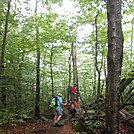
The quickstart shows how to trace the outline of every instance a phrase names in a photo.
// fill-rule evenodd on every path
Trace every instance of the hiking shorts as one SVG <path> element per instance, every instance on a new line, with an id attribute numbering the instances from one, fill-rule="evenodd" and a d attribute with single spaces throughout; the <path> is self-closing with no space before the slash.
<path id="1" fill-rule="evenodd" d="M 58 108 L 53 108 L 54 115 L 58 116 L 61 115 L 62 115 L 62 113 L 60 109 Z"/>

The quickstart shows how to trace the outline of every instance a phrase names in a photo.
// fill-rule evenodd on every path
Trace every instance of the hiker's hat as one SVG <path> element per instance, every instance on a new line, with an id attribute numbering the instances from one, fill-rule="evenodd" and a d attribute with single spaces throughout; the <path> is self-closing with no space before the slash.
<path id="1" fill-rule="evenodd" d="M 60 93 L 59 92 L 58 96 L 62 97 L 62 94 Z"/>

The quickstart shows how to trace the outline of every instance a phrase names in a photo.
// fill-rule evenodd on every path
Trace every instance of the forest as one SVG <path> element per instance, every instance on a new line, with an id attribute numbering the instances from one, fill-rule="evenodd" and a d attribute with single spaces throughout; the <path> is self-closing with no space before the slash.
<path id="1" fill-rule="evenodd" d="M 0 134 L 76 134 L 128 134 L 134 134 L 134 55 L 134 0 L 0 0 L 0 56 Z M 63 112 L 61 119 L 61 126 L 53 126 L 53 110 L 50 106 L 53 97 L 58 95 L 59 93 L 62 94 L 63 103 L 67 103 L 67 106 L 63 107 L 62 106 Z M 70 102 L 70 95 L 69 93 L 70 87 L 76 86 L 76 98 L 78 105 L 76 108 L 75 118 L 70 118 L 68 114 L 68 110 Z"/>

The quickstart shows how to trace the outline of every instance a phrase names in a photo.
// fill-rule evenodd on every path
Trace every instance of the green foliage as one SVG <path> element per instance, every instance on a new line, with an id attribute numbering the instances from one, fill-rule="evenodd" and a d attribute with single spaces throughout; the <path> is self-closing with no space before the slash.
<path id="1" fill-rule="evenodd" d="M 88 110 L 87 113 L 92 114 L 96 113 L 95 112 L 94 110 Z"/>
<path id="2" fill-rule="evenodd" d="M 12 126 L 16 126 L 16 123 L 22 123 L 23 121 L 24 120 L 19 117 L 21 115 L 17 114 L 9 113 L 9 111 L 5 109 L 4 111 L 4 108 L 2 112 L 0 112 L 1 121 L 0 119 L 0 125 L 7 124 L 5 123 L 10 123 Z"/>
<path id="3" fill-rule="evenodd" d="M 84 132 L 85 131 L 84 127 L 85 128 L 82 124 L 81 125 L 79 121 L 75 121 L 77 122 L 74 122 L 73 127 L 74 128 L 76 132 Z"/>
<path id="4" fill-rule="evenodd" d="M 104 47 L 107 42 L 107 18 L 106 1 L 80 0 L 73 4 L 80 8 L 79 9 L 76 16 L 69 13 L 69 15 L 60 15 L 50 10 L 52 5 L 56 5 L 59 4 L 62 8 L 62 0 L 41 0 L 43 9 L 39 14 L 38 12 L 36 19 L 38 20 L 39 34 L 39 40 L 37 45 L 36 32 L 35 17 L 34 8 L 30 4 L 30 0 L 21 2 L 17 1 L 12 2 L 11 7 L 9 18 L 8 27 L 7 38 L 5 50 L 4 61 L 4 69 L 2 73 L 2 78 L 0 81 L 0 103 L 1 109 L 0 115 L 1 119 L 0 124 L 6 123 L 10 121 L 14 126 L 17 122 L 22 122 L 23 120 L 32 118 L 34 117 L 35 103 L 36 79 L 36 69 L 37 55 L 36 53 L 38 45 L 40 48 L 40 52 L 41 56 L 40 63 L 40 107 L 41 115 L 45 114 L 44 113 L 44 108 L 49 106 L 52 94 L 51 87 L 51 79 L 50 64 L 51 48 L 52 44 L 54 45 L 53 50 L 53 59 L 52 64 L 53 68 L 54 88 L 55 96 L 60 92 L 64 95 L 66 100 L 67 93 L 69 72 L 68 71 L 68 59 L 70 55 L 72 42 L 77 42 L 77 61 L 79 85 L 79 90 L 82 97 L 85 103 L 93 102 L 96 98 L 97 84 L 97 75 L 95 65 L 95 44 L 96 40 L 95 31 L 95 17 L 99 9 L 97 21 L 98 39 L 98 61 L 97 66 L 100 67 L 101 65 L 101 59 Z M 134 19 L 128 20 L 124 18 L 127 16 L 131 16 L 134 10 L 132 0 L 127 1 L 123 1 L 123 21 L 124 43 L 123 65 L 122 70 L 122 77 L 130 78 L 134 76 L 133 60 L 133 56 L 130 45 L 131 44 L 132 34 L 133 33 L 132 24 L 134 24 Z M 7 10 L 7 3 L 3 0 L 0 3 L 0 44 L 2 45 L 4 34 L 4 29 Z M 79 38 L 79 34 L 83 32 L 77 33 L 79 28 L 83 28 L 84 26 L 89 27 L 88 35 L 84 34 L 83 39 Z M 101 121 L 91 122 L 86 119 L 88 125 L 89 123 L 90 130 L 94 127 L 101 126 Z M 108 48 L 106 47 L 104 55 L 105 63 L 105 67 L 103 62 L 103 68 L 101 74 L 103 75 L 107 67 L 107 63 L 106 60 L 107 56 Z M 7 106 L 4 110 L 2 100 L 3 86 L 5 90 L 4 94 L 6 99 L 5 100 Z M 90 115 L 94 114 L 94 110 L 87 110 Z M 106 88 L 106 84 L 104 84 L 103 93 L 104 93 Z M 102 79 L 104 82 L 104 75 L 101 79 L 101 87 L 102 85 Z M 76 19 L 76 25 L 73 24 L 74 18 Z M 44 117 L 42 117 L 43 120 L 48 120 Z M 71 80 L 71 85 L 73 85 L 73 80 Z M 133 96 L 130 100 L 133 101 Z M 43 11 L 47 10 L 47 12 L 43 12 Z M 71 67 L 71 73 L 73 73 Z M 1 46 L 0 50 L 2 50 Z M 124 97 L 126 93 L 125 91 Z"/>

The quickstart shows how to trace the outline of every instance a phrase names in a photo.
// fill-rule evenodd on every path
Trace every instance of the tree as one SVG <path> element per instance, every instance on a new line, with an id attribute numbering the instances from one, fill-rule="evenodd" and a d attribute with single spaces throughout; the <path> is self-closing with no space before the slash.
<path id="1" fill-rule="evenodd" d="M 97 59 L 98 53 L 98 49 L 97 51 L 98 47 L 98 37 L 97 24 L 97 18 L 99 14 L 99 11 L 98 11 L 96 16 L 95 19 L 95 26 L 96 32 L 95 30 L 96 35 L 96 39 L 95 48 L 95 65 L 98 75 L 98 81 L 97 94 L 97 109 L 99 109 L 99 100 L 100 94 L 100 90 L 101 78 L 100 80 L 101 76 L 101 71 L 103 63 L 103 58 L 105 46 L 103 49 L 102 57 L 101 62 L 100 69 L 97 64 L 98 63 Z"/>
<path id="2" fill-rule="evenodd" d="M 38 25 L 37 14 L 38 0 L 36 0 L 35 16 L 35 20 L 36 30 L 36 34 L 37 48 L 37 61 L 36 76 L 36 95 L 35 110 L 35 118 L 38 119 L 40 118 L 40 111 L 39 107 L 40 97 L 40 54 L 39 39 L 39 30 Z"/>
<path id="3" fill-rule="evenodd" d="M 78 89 L 78 75 L 77 66 L 76 53 L 76 43 L 72 43 L 72 54 L 73 68 L 73 82 L 77 89 L 77 94 L 79 90 Z M 78 95 L 77 97 L 77 102 L 78 100 Z"/>
<path id="4" fill-rule="evenodd" d="M 123 40 L 124 42 L 123 36 L 121 18 L 121 0 L 107 0 L 107 10 L 108 28 L 108 57 L 107 55 L 108 69 L 107 85 L 106 94 L 106 133 L 109 134 L 115 134 L 119 133 L 119 91 L 121 72 L 122 67 L 123 49 Z"/>
<path id="5" fill-rule="evenodd" d="M 11 0 L 8 0 L 8 9 L 7 13 L 6 18 L 5 31 L 3 40 L 3 44 L 1 56 L 0 69 L 0 78 L 1 76 L 2 70 L 2 66 L 3 62 L 5 49 L 6 43 L 7 30 L 8 26 L 8 21 L 10 10 Z"/>
<path id="6" fill-rule="evenodd" d="M 50 63 L 51 75 L 52 87 L 52 97 L 54 97 L 54 93 L 53 84 L 53 75 L 52 64 L 53 52 L 53 46 L 52 44 L 51 52 Z"/>

